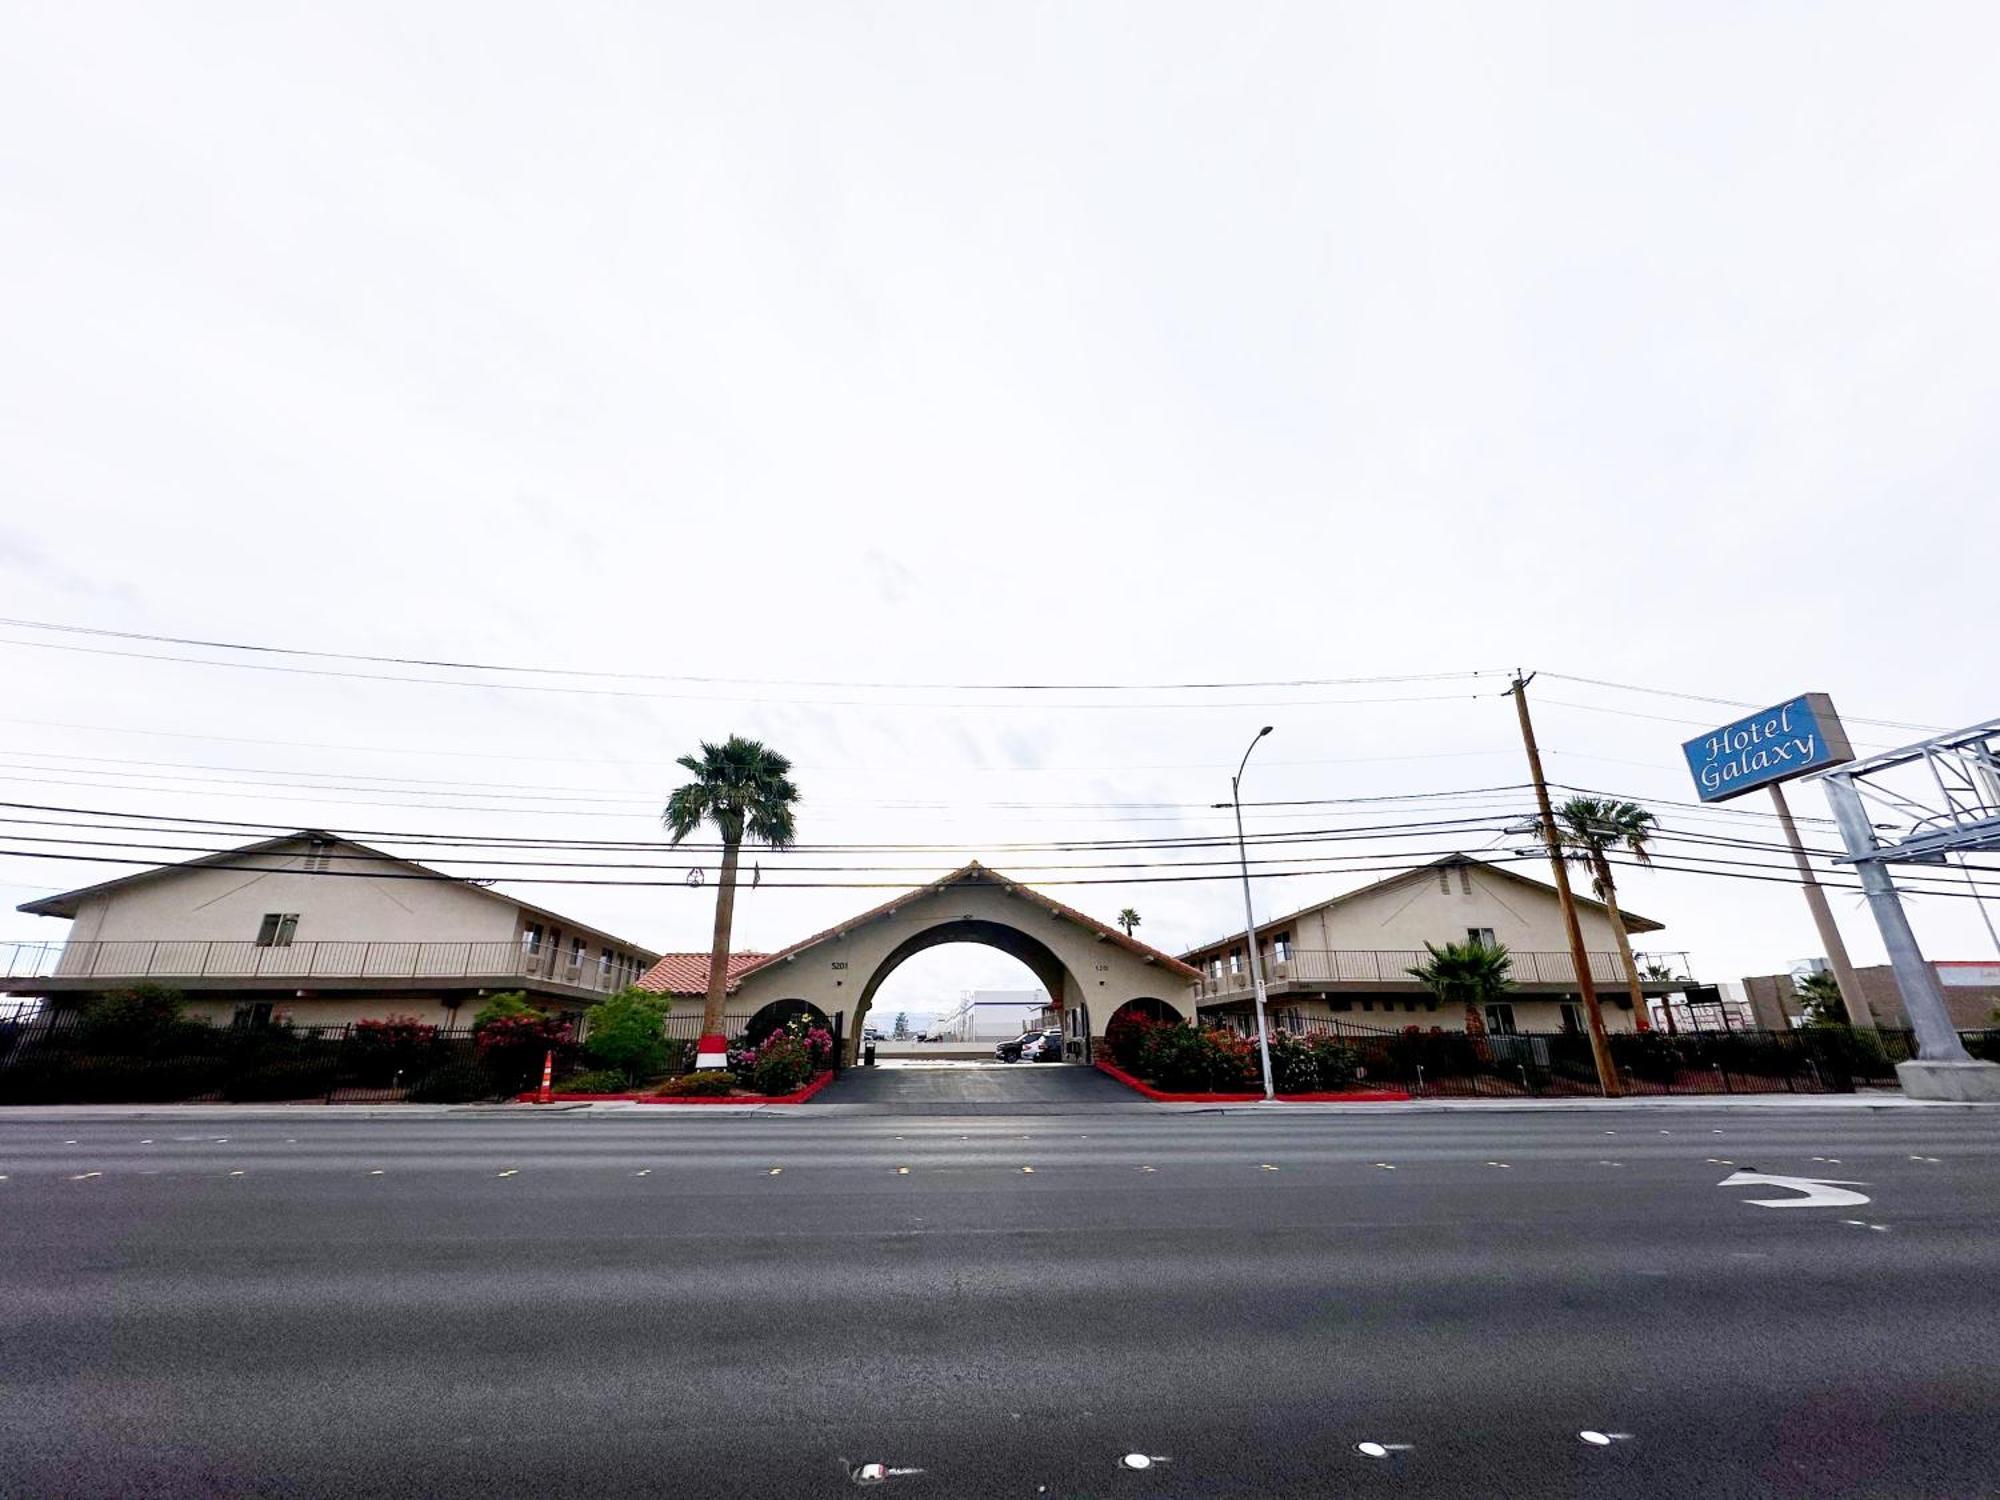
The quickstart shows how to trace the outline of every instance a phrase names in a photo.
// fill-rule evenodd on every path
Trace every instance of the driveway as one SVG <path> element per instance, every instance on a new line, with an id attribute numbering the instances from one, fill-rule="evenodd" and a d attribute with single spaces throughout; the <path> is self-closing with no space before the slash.
<path id="1" fill-rule="evenodd" d="M 1158 1108 L 1092 1068 L 1077 1064 L 1002 1064 L 990 1062 L 947 1063 L 887 1060 L 874 1067 L 851 1067 L 816 1097 L 811 1109 L 848 1107 L 854 1112 L 926 1115 L 1048 1114 L 1113 1111 L 1151 1112 Z"/>

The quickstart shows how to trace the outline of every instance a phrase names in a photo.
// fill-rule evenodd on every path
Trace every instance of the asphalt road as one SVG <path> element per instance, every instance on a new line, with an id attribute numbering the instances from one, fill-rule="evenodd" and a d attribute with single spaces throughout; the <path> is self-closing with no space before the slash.
<path id="1" fill-rule="evenodd" d="M 963 1116 L 821 1112 L 402 1119 L 0 1121 L 0 1494 L 27 1496 L 836 1496 L 865 1462 L 897 1468 L 882 1487 L 905 1496 L 1841 1495 L 1966 1496 L 2000 1494 L 2000 1112 L 1730 1112 L 1699 1107 L 1562 1114 L 1232 1116 L 1140 1112 Z M 1750 1165 L 1769 1172 L 1862 1181 L 1862 1207 L 1771 1209 L 1744 1202 L 1785 1190 L 1716 1185 Z"/>

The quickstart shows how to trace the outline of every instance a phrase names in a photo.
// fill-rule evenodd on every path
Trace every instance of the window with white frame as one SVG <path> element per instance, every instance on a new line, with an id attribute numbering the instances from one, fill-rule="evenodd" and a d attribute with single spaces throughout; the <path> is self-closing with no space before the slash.
<path id="1" fill-rule="evenodd" d="M 1485 1006 L 1485 1015 L 1489 1032 L 1501 1035 L 1514 1035 L 1518 1033 L 1513 1005 L 1505 1003 L 1495 1003 Z"/>
<path id="2" fill-rule="evenodd" d="M 1487 948 L 1492 948 L 1497 946 L 1495 939 L 1494 929 L 1487 927 L 1470 927 L 1466 930 L 1468 942 Z"/>

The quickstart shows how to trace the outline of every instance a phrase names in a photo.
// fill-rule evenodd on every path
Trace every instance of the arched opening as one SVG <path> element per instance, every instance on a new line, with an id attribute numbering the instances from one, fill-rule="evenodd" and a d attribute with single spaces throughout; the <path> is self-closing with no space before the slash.
<path id="1" fill-rule="evenodd" d="M 772 1033 L 795 1019 L 802 1018 L 814 1024 L 832 1030 L 828 1018 L 819 1007 L 801 999 L 781 999 L 767 1004 L 757 1011 L 744 1026 L 743 1037 L 745 1045 L 754 1047 Z"/>
<path id="2" fill-rule="evenodd" d="M 1164 1001 L 1151 997 L 1139 997 L 1124 1002 L 1107 1020 L 1107 1029 L 1122 1020 L 1139 1021 L 1151 1024 L 1177 1023 L 1182 1019 L 1178 1011 Z"/>
<path id="3" fill-rule="evenodd" d="M 1065 1059 L 1083 1061 L 1088 1053 L 1089 1014 L 1082 987 L 1063 962 L 1045 943 L 1005 923 L 965 918 L 940 923 L 906 939 L 880 962 L 863 986 L 858 999 L 854 1036 L 858 1039 L 865 1028 L 873 1026 L 887 1032 L 897 1009 L 919 1009 L 920 1013 L 935 1013 L 936 999 L 924 1004 L 892 987 L 887 1004 L 878 1008 L 877 997 L 885 982 L 916 955 L 949 945 L 974 945 L 991 949 L 1015 961 L 1045 996 L 1065 1032 Z"/>

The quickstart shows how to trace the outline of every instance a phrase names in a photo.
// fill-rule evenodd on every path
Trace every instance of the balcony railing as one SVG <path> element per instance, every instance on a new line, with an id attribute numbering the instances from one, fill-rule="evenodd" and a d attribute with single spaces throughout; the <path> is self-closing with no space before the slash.
<path id="1" fill-rule="evenodd" d="M 1266 983 L 1270 989 L 1324 986 L 1416 986 L 1407 970 L 1428 961 L 1429 953 L 1419 950 L 1291 950 L 1284 958 L 1265 953 Z M 1568 952 L 1510 951 L 1510 975 L 1517 984 L 1577 986 L 1575 963 Z M 1233 972 L 1226 968 L 1219 976 L 1207 973 L 1191 986 L 1198 1000 L 1251 994 L 1252 982 L 1246 963 Z M 1622 986 L 1626 980 L 1622 959 L 1616 951 L 1586 954 L 1591 979 L 1598 985 Z M 1665 982 L 1647 979 L 1649 985 Z"/>
<path id="2" fill-rule="evenodd" d="M 517 941 L 400 941 L 318 940 L 273 947 L 237 940 L 164 939 L 0 944 L 0 980 L 48 978 L 184 981 L 200 979 L 307 980 L 351 979 L 428 981 L 536 979 L 583 989 L 612 992 L 634 981 L 644 970 L 549 945 L 532 947 Z"/>

